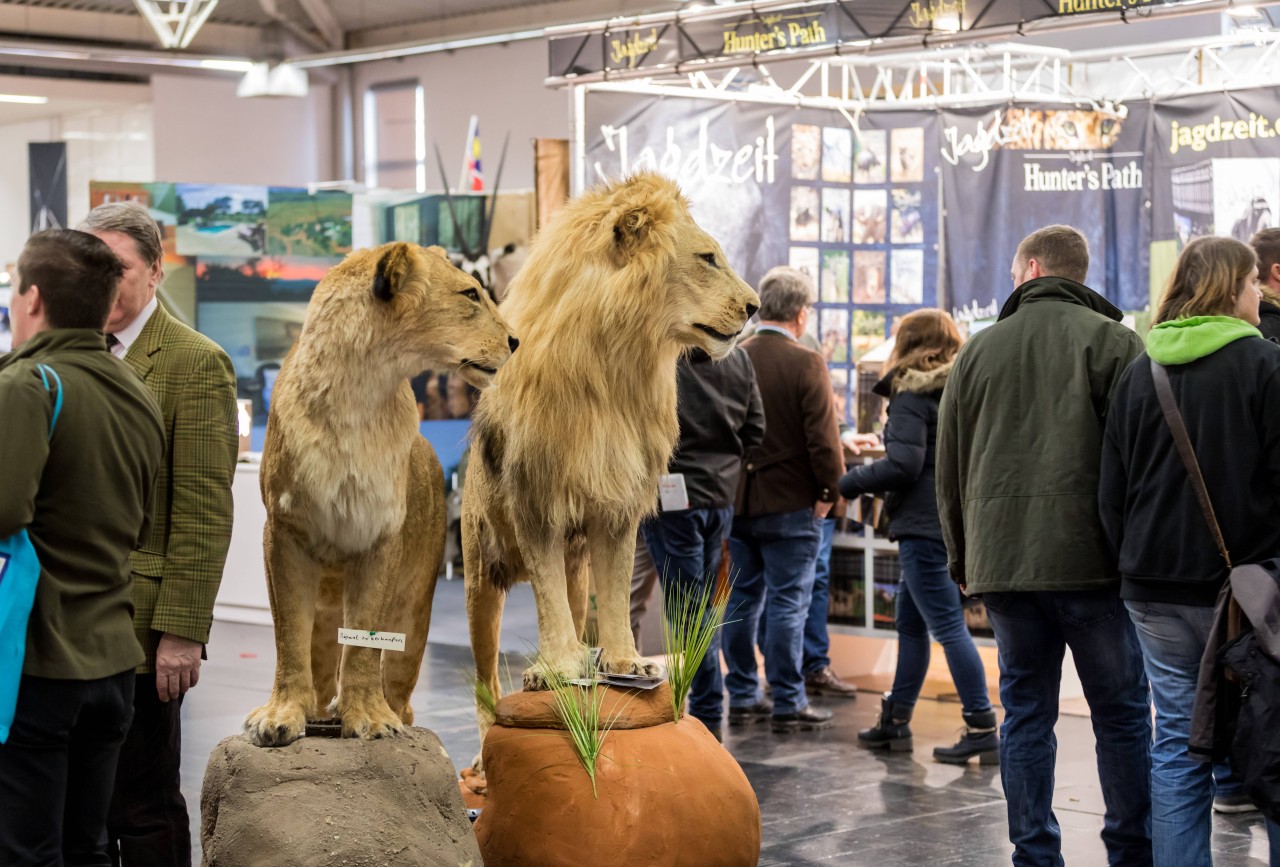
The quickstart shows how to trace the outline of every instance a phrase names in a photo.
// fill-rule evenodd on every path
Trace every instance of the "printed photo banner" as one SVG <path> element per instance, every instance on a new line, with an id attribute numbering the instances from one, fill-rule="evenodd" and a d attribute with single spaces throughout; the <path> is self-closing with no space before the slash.
<path id="1" fill-rule="evenodd" d="M 667 67 L 679 62 L 743 57 L 828 48 L 834 52 L 843 44 L 879 39 L 977 31 L 1049 18 L 1090 16 L 1105 13 L 1139 12 L 1155 6 L 1174 5 L 1195 0 L 857 0 L 832 0 L 708 17 L 695 15 L 639 27 L 625 27 L 554 36 L 548 42 L 550 76 L 559 77 Z"/>
<path id="2" fill-rule="evenodd" d="M 1059 106 L 1015 106 L 942 112 L 940 150 L 944 207 L 945 280 L 948 306 L 958 319 L 971 320 L 993 317 L 1012 290 L 1009 270 L 1019 241 L 1030 232 L 1049 224 L 1069 224 L 1082 229 L 1089 241 L 1091 256 L 1088 284 L 1124 310 L 1140 310 L 1148 304 L 1147 243 L 1150 227 L 1143 186 L 1147 179 L 1148 103 L 1134 102 L 1115 112 Z"/>
<path id="3" fill-rule="evenodd" d="M 1258 229 L 1280 226 L 1280 95 L 1272 88 L 1188 96 L 1154 105 L 1151 159 L 1153 181 L 1149 193 L 1152 204 L 1152 231 L 1150 249 L 1150 292 L 1153 305 L 1157 303 L 1180 250 L 1193 238 L 1211 234 L 1229 236 L 1246 243 Z"/>

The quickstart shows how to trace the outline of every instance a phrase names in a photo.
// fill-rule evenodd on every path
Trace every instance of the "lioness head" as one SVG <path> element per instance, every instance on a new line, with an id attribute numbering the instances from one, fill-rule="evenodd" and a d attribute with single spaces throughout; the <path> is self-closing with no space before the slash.
<path id="1" fill-rule="evenodd" d="M 479 388 L 486 387 L 519 344 L 495 305 L 477 281 L 451 264 L 442 248 L 397 242 L 354 252 L 322 280 L 313 297 L 312 306 L 335 302 L 336 314 L 349 321 L 343 326 L 368 328 L 367 339 L 385 350 L 383 357 L 407 377 L 426 369 L 458 368 L 464 380 Z M 367 321 L 357 322 L 353 314 L 363 307 L 368 313 Z"/>
<path id="2" fill-rule="evenodd" d="M 640 270 L 659 280 L 648 279 L 646 289 L 661 298 L 662 317 L 669 338 L 682 345 L 698 347 L 717 359 L 727 355 L 745 324 L 759 307 L 759 297 L 731 268 L 720 245 L 693 220 L 687 203 L 674 182 L 658 174 L 641 174 L 625 180 L 608 192 L 613 201 L 605 229 L 609 234 L 610 255 L 617 267 Z M 655 268 L 654 257 L 664 260 Z"/>

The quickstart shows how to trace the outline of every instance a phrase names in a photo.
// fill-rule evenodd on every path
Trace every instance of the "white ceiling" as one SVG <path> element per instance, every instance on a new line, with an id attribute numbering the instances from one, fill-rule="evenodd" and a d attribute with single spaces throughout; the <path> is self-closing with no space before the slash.
<path id="1" fill-rule="evenodd" d="M 666 11 L 685 5 L 685 0 L 545 0 L 541 2 L 514 2 L 510 0 L 322 0 L 348 38 L 363 31 L 390 31 L 465 18 L 482 17 L 487 20 L 501 19 L 505 15 L 527 20 L 532 17 L 551 23 L 593 19 L 652 11 Z M 251 27 L 271 26 L 274 20 L 266 7 L 274 7 L 279 15 L 298 26 L 316 32 L 316 28 L 299 0 L 220 0 L 209 19 L 212 23 Z M 139 17 L 133 0 L 0 0 L 0 9 L 53 10 Z M 86 31 L 83 38 L 93 38 L 94 34 Z M 30 35 L 37 35 L 38 22 Z M 353 42 L 368 44 L 357 37 Z"/>

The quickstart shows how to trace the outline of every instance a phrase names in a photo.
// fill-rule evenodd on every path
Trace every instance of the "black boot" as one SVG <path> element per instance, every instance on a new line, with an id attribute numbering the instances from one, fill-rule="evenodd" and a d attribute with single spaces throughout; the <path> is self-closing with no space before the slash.
<path id="1" fill-rule="evenodd" d="M 886 749 L 890 751 L 911 751 L 913 747 L 913 737 L 909 725 L 913 711 L 912 707 L 891 703 L 887 696 L 882 699 L 880 715 L 874 728 L 858 732 L 858 746 L 870 749 Z"/>
<path id="2" fill-rule="evenodd" d="M 936 761 L 949 764 L 966 764 L 970 758 L 977 756 L 981 765 L 996 765 L 1000 763 L 996 713 L 992 710 L 980 713 L 962 713 L 966 728 L 959 741 L 953 746 L 948 748 L 940 747 L 934 749 L 933 753 Z"/>

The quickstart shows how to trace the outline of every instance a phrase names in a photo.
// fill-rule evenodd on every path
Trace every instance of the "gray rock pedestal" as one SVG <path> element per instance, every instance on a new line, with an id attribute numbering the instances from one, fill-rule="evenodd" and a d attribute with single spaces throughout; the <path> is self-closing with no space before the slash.
<path id="1" fill-rule="evenodd" d="M 211 754 L 203 782 L 201 835 L 204 867 L 391 867 L 396 864 L 429 867 L 482 867 L 479 850 L 459 792 L 455 770 L 437 735 L 422 728 L 408 728 L 403 736 L 372 741 L 305 737 L 284 748 L 258 748 L 239 735 L 222 740 Z"/>

